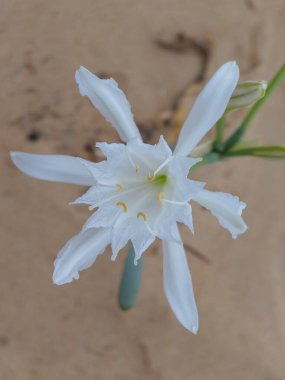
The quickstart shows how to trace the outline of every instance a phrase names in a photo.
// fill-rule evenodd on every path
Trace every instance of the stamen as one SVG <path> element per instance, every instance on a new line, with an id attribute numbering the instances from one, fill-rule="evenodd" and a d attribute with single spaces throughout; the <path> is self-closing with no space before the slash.
<path id="1" fill-rule="evenodd" d="M 116 184 L 117 188 L 118 191 L 123 190 L 125 189 L 124 185 L 120 183 L 118 183 Z"/>
<path id="2" fill-rule="evenodd" d="M 144 219 L 145 223 L 145 225 L 150 233 L 155 236 L 155 233 L 154 232 L 149 225 L 147 221 L 148 219 L 148 217 L 146 213 L 142 211 L 139 211 L 137 214 L 137 218 L 142 217 Z"/>
<path id="3" fill-rule="evenodd" d="M 159 192 L 156 197 L 157 201 L 162 204 L 163 204 L 164 201 L 163 196 L 166 194 L 163 192 Z"/>
<path id="4" fill-rule="evenodd" d="M 168 163 L 172 157 L 171 155 L 170 157 L 169 157 L 155 170 L 154 175 L 155 176 L 164 166 L 168 164 Z"/>
<path id="5" fill-rule="evenodd" d="M 135 167 L 135 172 L 138 173 L 140 169 L 140 168 L 137 164 Z"/>
<path id="6" fill-rule="evenodd" d="M 124 210 L 124 212 L 128 212 L 128 207 L 126 203 L 121 201 L 120 201 L 115 204 L 118 206 L 122 206 Z"/>
<path id="7" fill-rule="evenodd" d="M 148 181 L 152 181 L 154 178 L 154 174 L 152 174 L 149 172 L 147 177 Z"/>
<path id="8" fill-rule="evenodd" d="M 137 214 L 137 218 L 142 217 L 144 220 L 145 221 L 149 220 L 148 219 L 147 214 L 142 211 L 139 211 Z"/>

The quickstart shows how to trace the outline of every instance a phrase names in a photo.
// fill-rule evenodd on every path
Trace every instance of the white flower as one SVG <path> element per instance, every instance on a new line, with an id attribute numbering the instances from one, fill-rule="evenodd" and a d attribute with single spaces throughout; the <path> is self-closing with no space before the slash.
<path id="1" fill-rule="evenodd" d="M 198 315 L 195 302 L 191 278 L 181 238 L 177 226 L 177 222 L 183 223 L 193 231 L 191 201 L 195 201 L 212 212 L 224 228 L 228 229 L 233 238 L 247 230 L 241 214 L 246 205 L 236 197 L 229 194 L 204 190 L 204 183 L 188 179 L 189 170 L 200 159 L 187 157 L 206 133 L 212 128 L 224 112 L 238 81 L 239 69 L 235 62 L 228 62 L 217 71 L 199 95 L 182 129 L 173 153 L 162 136 L 156 146 L 144 144 L 133 118 L 129 104 L 124 94 L 113 79 L 101 80 L 82 66 L 76 73 L 76 79 L 81 95 L 88 97 L 94 105 L 113 126 L 126 144 L 112 144 L 102 143 L 96 144 L 108 159 L 97 164 L 75 157 L 48 155 L 38 155 L 16 152 L 11 154 L 14 164 L 24 173 L 40 179 L 85 185 L 90 186 L 89 190 L 72 203 L 81 203 L 89 205 L 89 209 L 96 210 L 83 227 L 81 232 L 70 240 L 61 251 L 56 259 L 53 280 L 55 284 L 64 284 L 79 278 L 79 271 L 88 268 L 104 250 L 111 243 L 113 254 L 113 260 L 130 239 L 134 247 L 136 262 L 157 237 L 163 241 L 163 276 L 165 293 L 173 312 L 184 327 L 195 333 L 198 329 Z"/>

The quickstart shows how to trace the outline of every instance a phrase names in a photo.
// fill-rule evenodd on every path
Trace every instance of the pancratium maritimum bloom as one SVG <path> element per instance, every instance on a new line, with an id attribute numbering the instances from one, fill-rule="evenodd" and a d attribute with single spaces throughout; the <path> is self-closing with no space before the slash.
<path id="1" fill-rule="evenodd" d="M 112 144 L 102 143 L 96 144 L 108 159 L 99 163 L 90 162 L 80 158 L 58 155 L 39 155 L 16 152 L 11 154 L 14 163 L 22 172 L 39 179 L 91 186 L 89 190 L 72 203 L 89 205 L 89 209 L 95 211 L 83 227 L 80 233 L 71 239 L 60 252 L 55 262 L 53 280 L 55 284 L 64 284 L 79 278 L 79 271 L 90 267 L 110 243 L 112 245 L 113 260 L 130 239 L 135 251 L 135 261 L 139 260 L 144 251 L 152 244 L 157 236 L 163 241 L 163 276 L 165 293 L 173 312 L 184 327 L 195 333 L 198 329 L 198 315 L 195 302 L 190 272 L 178 228 L 177 222 L 183 223 L 193 231 L 191 201 L 195 201 L 212 212 L 224 228 L 228 229 L 233 238 L 247 230 L 241 214 L 246 205 L 235 196 L 224 193 L 205 190 L 203 183 L 188 179 L 189 171 L 200 159 L 188 157 L 201 139 L 215 124 L 223 114 L 238 81 L 239 71 L 236 62 L 227 62 L 217 71 L 199 95 L 181 130 L 176 147 L 173 153 L 162 136 L 157 145 L 144 144 L 134 121 L 129 104 L 124 94 L 113 79 L 102 80 L 81 66 L 76 73 L 76 79 L 81 95 L 88 97 L 93 104 L 116 129 L 125 144 Z"/>

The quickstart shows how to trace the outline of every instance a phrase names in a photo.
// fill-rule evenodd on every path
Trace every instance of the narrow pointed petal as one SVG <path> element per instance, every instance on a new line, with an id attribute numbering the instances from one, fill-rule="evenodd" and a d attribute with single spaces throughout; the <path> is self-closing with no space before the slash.
<path id="1" fill-rule="evenodd" d="M 247 226 L 241 216 L 242 212 L 246 206 L 245 203 L 240 201 L 238 197 L 230 194 L 219 192 L 212 192 L 207 190 L 203 190 L 193 197 L 193 201 L 194 200 L 204 207 L 211 211 L 211 212 L 218 220 L 222 227 L 228 229 L 234 239 L 240 234 L 244 233 L 247 229 Z"/>
<path id="2" fill-rule="evenodd" d="M 132 218 L 125 218 L 121 217 L 113 227 L 112 230 L 111 236 L 112 256 L 112 260 L 115 260 L 120 250 L 124 248 L 127 243 L 131 238 L 134 232 L 134 224 Z"/>
<path id="3" fill-rule="evenodd" d="M 155 235 L 150 232 L 143 221 L 139 220 L 140 225 L 139 227 L 133 235 L 131 239 L 135 251 L 135 255 L 134 264 L 137 265 L 138 261 L 141 257 L 142 255 L 149 247 L 155 240 Z"/>
<path id="4" fill-rule="evenodd" d="M 76 157 L 60 155 L 44 155 L 32 154 L 21 152 L 11 152 L 11 158 L 13 162 L 19 170 L 28 175 L 38 179 L 50 181 L 84 185 L 88 186 L 93 185 L 96 181 L 91 173 L 83 163 L 85 161 Z"/>
<path id="5" fill-rule="evenodd" d="M 163 241 L 163 272 L 164 290 L 168 301 L 178 321 L 187 329 L 196 334 L 199 326 L 197 309 L 193 290 L 191 277 L 184 249 L 182 244 L 171 241 Z"/>
<path id="6" fill-rule="evenodd" d="M 53 282 L 58 285 L 60 285 L 68 283 L 75 279 L 79 279 L 79 272 L 91 266 L 95 261 L 98 255 L 102 253 L 110 242 L 110 229 L 94 229 L 92 228 L 80 233 L 69 240 L 62 250 L 60 252 L 54 264 Z"/>
<path id="7" fill-rule="evenodd" d="M 121 139 L 126 142 L 136 138 L 142 139 L 141 138 L 139 131 L 134 121 L 129 102 L 128 101 L 125 95 L 119 88 L 117 83 L 112 78 L 108 79 L 101 79 L 99 78 L 84 67 L 80 67 L 76 72 L 75 78 L 82 96 L 87 96 L 93 104 L 106 119 L 117 131 Z"/>
<path id="8" fill-rule="evenodd" d="M 113 255 L 112 256 L 112 260 L 115 260 L 120 250 L 124 248 L 128 241 L 131 240 L 135 251 L 135 265 L 145 250 L 152 244 L 155 239 L 155 235 L 152 234 L 146 226 L 145 222 L 141 218 L 137 218 L 127 217 L 121 216 L 117 221 L 112 230 L 112 234 L 111 239 Z"/>
<path id="9" fill-rule="evenodd" d="M 161 155 L 162 156 L 166 158 L 171 156 L 172 155 L 172 151 L 167 143 L 164 138 L 161 134 L 158 142 L 156 146 L 157 148 L 157 150 Z"/>
<path id="10" fill-rule="evenodd" d="M 189 155 L 203 137 L 215 124 L 222 116 L 226 108 L 232 94 L 237 84 L 239 77 L 239 69 L 236 62 L 228 62 L 220 67 L 207 84 L 198 96 L 181 130 L 174 153 L 181 155 Z"/>

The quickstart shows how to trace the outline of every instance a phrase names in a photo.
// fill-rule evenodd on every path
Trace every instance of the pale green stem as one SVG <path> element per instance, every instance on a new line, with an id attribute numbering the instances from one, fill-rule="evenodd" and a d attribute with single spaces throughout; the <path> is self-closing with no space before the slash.
<path id="1" fill-rule="evenodd" d="M 118 301 L 119 305 L 122 310 L 128 310 L 133 307 L 136 301 L 140 287 L 141 283 L 142 273 L 142 258 L 138 260 L 137 265 L 134 265 L 135 252 L 132 244 L 130 244 L 128 252 L 125 261 L 119 289 Z"/>
<path id="2" fill-rule="evenodd" d="M 219 149 L 219 148 L 223 142 L 224 131 L 225 127 L 225 120 L 224 116 L 219 119 L 216 125 L 216 138 L 214 144 L 215 147 L 218 151 Z"/>

